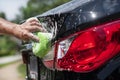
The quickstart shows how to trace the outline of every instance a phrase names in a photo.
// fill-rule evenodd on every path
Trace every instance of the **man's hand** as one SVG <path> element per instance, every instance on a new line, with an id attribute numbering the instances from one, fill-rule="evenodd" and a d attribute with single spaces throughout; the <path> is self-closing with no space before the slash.
<path id="1" fill-rule="evenodd" d="M 10 22 L 1 18 L 0 19 L 0 33 L 4 34 L 8 34 L 16 37 L 22 40 L 26 40 L 26 41 L 30 40 L 39 41 L 38 37 L 33 34 L 32 32 L 39 31 L 44 31 L 44 30 L 39 22 L 37 18 L 32 18 L 28 19 L 25 23 L 21 24 L 21 25 Z"/>
<path id="2" fill-rule="evenodd" d="M 37 19 L 38 18 L 31 18 L 29 19 L 24 23 L 19 26 L 19 31 L 21 32 L 18 32 L 18 37 L 21 39 L 26 40 L 30 40 L 31 39 L 38 42 L 39 40 L 39 38 L 37 36 L 33 35 L 32 31 L 33 32 L 40 31 L 44 31 L 44 30 L 41 25 Z M 20 34 L 19 35 L 19 33 L 20 33 Z"/>
<path id="3" fill-rule="evenodd" d="M 26 40 L 30 40 L 31 39 L 38 42 L 39 40 L 40 39 L 31 32 L 41 31 L 45 31 L 44 30 L 39 22 L 37 18 L 31 18 L 29 19 L 24 23 L 19 26 L 20 31 L 20 35 L 18 32 L 19 35 L 17 36 L 21 39 Z"/>

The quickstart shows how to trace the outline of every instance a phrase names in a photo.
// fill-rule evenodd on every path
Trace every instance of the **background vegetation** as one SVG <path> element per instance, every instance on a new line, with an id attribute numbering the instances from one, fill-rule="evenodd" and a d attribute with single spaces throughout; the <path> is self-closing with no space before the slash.
<path id="1" fill-rule="evenodd" d="M 29 18 L 40 14 L 48 10 L 58 6 L 71 0 L 29 0 L 26 7 L 21 7 L 20 10 L 20 14 L 15 16 L 17 17 L 13 20 L 12 21 L 16 23 L 20 23 L 21 21 Z M 0 57 L 3 56 L 15 54 L 19 48 L 19 44 L 18 46 L 16 42 L 12 37 L 13 36 L 0 35 Z M 2 12 L 0 12 L 0 17 L 4 18 L 5 19 L 6 19 L 6 15 Z"/>

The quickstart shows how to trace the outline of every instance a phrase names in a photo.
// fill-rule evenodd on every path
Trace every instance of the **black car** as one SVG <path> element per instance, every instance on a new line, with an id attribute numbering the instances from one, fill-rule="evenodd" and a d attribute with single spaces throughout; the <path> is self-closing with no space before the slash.
<path id="1" fill-rule="evenodd" d="M 29 80 L 120 80 L 120 76 L 119 78 L 120 72 L 120 44 L 119 46 L 120 38 L 120 0 L 73 0 L 71 1 L 46 12 L 40 15 L 36 16 L 39 19 L 43 26 L 47 31 L 48 32 L 53 34 L 53 37 L 51 41 L 52 45 L 52 49 L 42 58 L 37 57 L 33 52 L 31 43 L 25 43 L 22 45 L 26 47 L 22 50 L 23 60 L 26 65 L 27 69 L 27 74 L 26 79 Z"/>

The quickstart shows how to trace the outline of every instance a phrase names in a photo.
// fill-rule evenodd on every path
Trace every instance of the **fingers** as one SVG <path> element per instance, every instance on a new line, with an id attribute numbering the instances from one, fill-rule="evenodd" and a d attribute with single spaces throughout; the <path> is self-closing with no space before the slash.
<path id="1" fill-rule="evenodd" d="M 20 38 L 26 41 L 31 40 L 38 42 L 39 42 L 39 38 L 33 34 L 29 32 L 26 31 L 22 32 L 22 33 Z"/>
<path id="2" fill-rule="evenodd" d="M 39 38 L 31 33 L 28 33 L 28 37 L 34 41 L 39 42 Z"/>
<path id="3" fill-rule="evenodd" d="M 45 31 L 42 27 L 34 26 L 36 25 L 32 26 L 32 28 L 28 31 L 32 32 L 41 31 L 39 32 L 44 32 Z"/>
<path id="4" fill-rule="evenodd" d="M 33 26 L 34 25 L 41 27 L 41 24 L 37 18 L 33 17 L 28 19 L 27 18 L 26 23 L 28 23 Z"/>
<path id="5" fill-rule="evenodd" d="M 42 26 L 38 19 L 33 17 L 34 18 L 30 18 L 25 22 L 28 23 L 28 26 L 23 28 L 25 28 L 25 29 L 31 32 L 39 31 L 44 32 L 46 31 L 44 30 L 46 29 L 42 28 Z"/>
<path id="6" fill-rule="evenodd" d="M 39 20 L 37 18 L 33 17 L 28 19 L 27 18 L 26 22 L 31 22 L 29 23 L 34 22 L 39 22 Z"/>
<path id="7" fill-rule="evenodd" d="M 20 37 L 24 40 L 28 40 L 26 41 L 31 40 L 38 42 L 39 42 L 39 38 L 30 32 L 40 31 L 43 32 L 47 31 L 43 28 L 42 27 L 38 19 L 36 18 L 28 18 L 30 19 L 26 20 L 26 22 L 20 25 L 20 26 L 22 30 L 22 37 Z"/>
<path id="8" fill-rule="evenodd" d="M 35 22 L 31 22 L 30 25 L 31 26 L 41 27 L 42 29 L 42 25 L 39 23 Z"/>

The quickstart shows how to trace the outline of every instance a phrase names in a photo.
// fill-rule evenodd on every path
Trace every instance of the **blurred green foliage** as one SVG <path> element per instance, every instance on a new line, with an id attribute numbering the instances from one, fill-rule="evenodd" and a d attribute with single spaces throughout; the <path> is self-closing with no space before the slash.
<path id="1" fill-rule="evenodd" d="M 11 55 L 15 54 L 17 50 L 16 44 L 13 40 L 9 39 L 12 37 L 5 35 L 4 36 L 0 36 L 0 57 L 4 56 Z"/>
<path id="2" fill-rule="evenodd" d="M 46 11 L 48 11 L 48 10 L 58 6 L 66 2 L 71 1 L 69 0 L 29 0 L 27 4 L 27 7 L 24 8 L 23 6 L 21 9 L 22 16 L 24 19 L 28 19 L 27 18 L 35 16 L 40 14 Z"/>
<path id="3" fill-rule="evenodd" d="M 21 7 L 20 10 L 21 14 L 16 16 L 16 20 L 14 21 L 19 22 L 20 20 L 24 20 L 27 19 L 31 17 L 33 17 L 40 14 L 44 13 L 44 12 L 56 7 L 60 5 L 69 1 L 71 0 L 29 0 L 26 7 Z"/>
<path id="4" fill-rule="evenodd" d="M 29 18 L 40 14 L 44 12 L 49 10 L 50 9 L 54 8 L 60 5 L 69 1 L 71 0 L 29 0 L 26 7 L 21 7 L 20 10 L 20 14 L 18 15 L 16 15 L 16 19 L 13 20 L 13 22 L 20 23 L 21 21 Z M 8 36 L 0 36 L 0 58 L 1 56 L 10 55 L 16 53 L 17 49 L 16 43 L 12 40 L 10 38 L 12 37 Z M 0 14 L 0 17 L 4 18 L 5 20 L 6 18 L 6 17 L 4 13 L 2 11 Z"/>
<path id="5" fill-rule="evenodd" d="M 4 12 L 0 12 L 0 17 L 4 18 L 5 20 L 6 18 L 6 14 L 5 16 Z"/>

